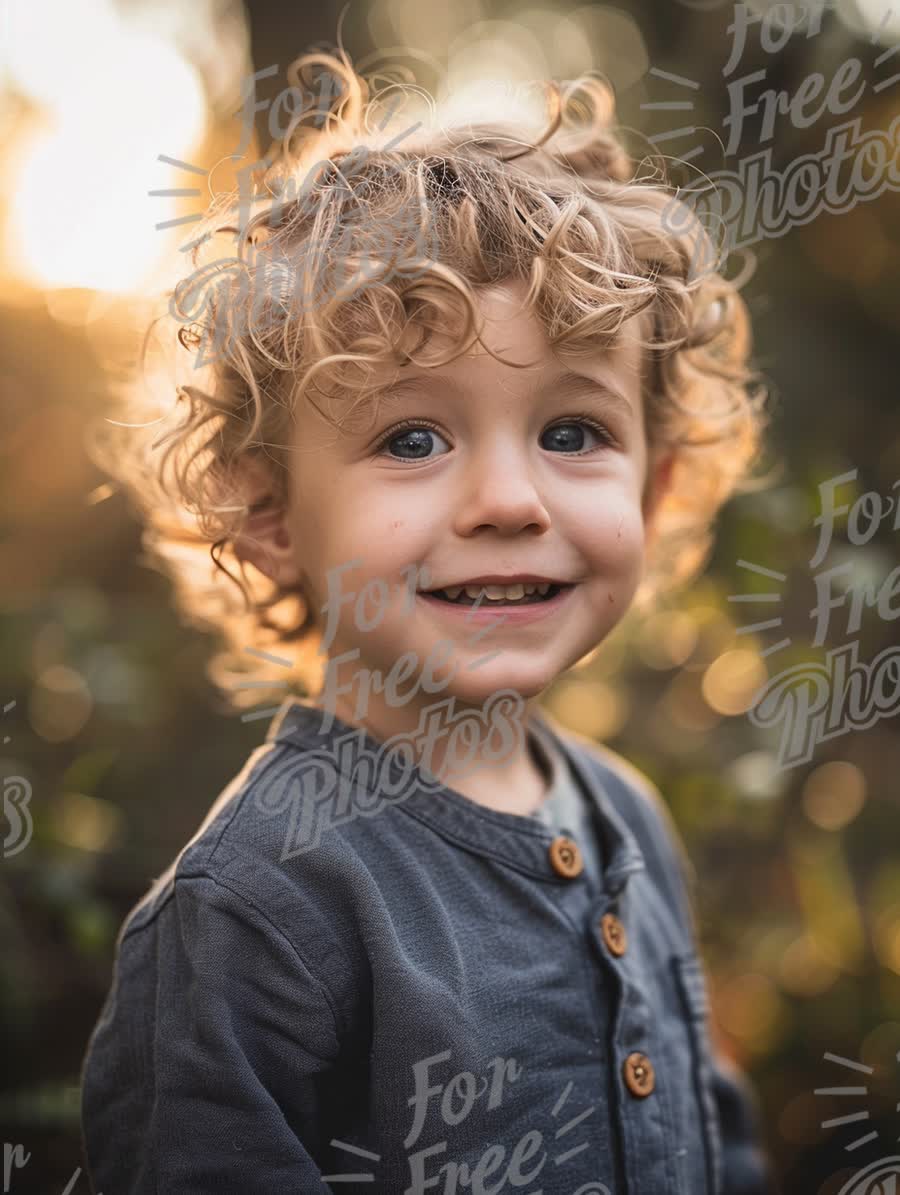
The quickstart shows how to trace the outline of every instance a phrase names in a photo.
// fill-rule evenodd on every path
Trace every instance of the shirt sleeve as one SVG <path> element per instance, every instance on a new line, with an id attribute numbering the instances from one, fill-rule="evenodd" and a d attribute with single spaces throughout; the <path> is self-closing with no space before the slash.
<path id="1" fill-rule="evenodd" d="M 120 941 L 112 989 L 90 1043 L 83 1073 L 82 1118 L 85 1152 L 94 1191 L 118 1195 L 148 1195 L 152 1193 L 262 1195 L 278 1190 L 327 1190 L 312 1151 L 320 1135 L 320 1084 L 338 1054 L 338 1034 L 329 992 L 311 973 L 292 944 L 246 897 L 208 876 L 175 879 L 172 892 L 154 916 L 127 930 Z"/>
<path id="2" fill-rule="evenodd" d="M 714 1050 L 711 1059 L 714 1098 L 717 1106 L 723 1143 L 723 1195 L 770 1195 L 774 1190 L 768 1159 L 761 1149 L 760 1117 L 757 1099 L 744 1074 L 728 1059 Z"/>

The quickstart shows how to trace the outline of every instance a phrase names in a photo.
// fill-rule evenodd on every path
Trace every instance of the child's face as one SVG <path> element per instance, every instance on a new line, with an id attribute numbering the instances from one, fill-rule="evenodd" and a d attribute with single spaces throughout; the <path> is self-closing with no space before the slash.
<path id="1" fill-rule="evenodd" d="M 348 687 L 334 709 L 352 715 L 357 669 L 379 669 L 385 676 L 404 653 L 415 652 L 416 665 L 398 691 L 408 693 L 430 655 L 437 682 L 453 677 L 437 694 L 421 693 L 404 708 L 409 713 L 449 696 L 480 706 L 495 690 L 511 687 L 529 700 L 604 639 L 626 611 L 642 575 L 650 500 L 642 502 L 649 469 L 641 396 L 641 349 L 632 340 L 644 317 L 628 321 L 623 342 L 612 352 L 565 363 L 581 377 L 559 379 L 566 366 L 551 352 L 543 327 L 536 316 L 516 311 L 525 289 L 517 282 L 480 293 L 487 343 L 505 358 L 533 365 L 527 371 L 500 364 L 482 349 L 433 371 L 409 365 L 380 404 L 377 421 L 352 419 L 351 430 L 333 428 L 306 402 L 297 410 L 289 505 L 284 522 L 291 544 L 274 550 L 282 580 L 302 575 L 317 611 L 331 600 L 334 635 L 328 656 L 359 648 L 360 656 L 335 670 L 336 684 Z M 548 578 L 571 587 L 551 604 L 475 611 L 420 594 L 409 597 L 410 575 L 426 590 L 498 575 Z M 361 609 L 363 630 L 357 625 L 356 602 L 338 603 L 338 593 L 356 595 L 377 578 L 389 586 L 389 600 L 381 608 L 375 584 Z M 610 444 L 582 416 L 608 430 Z M 656 470 L 661 492 L 666 472 L 665 460 Z M 328 575 L 354 559 L 357 566 Z"/>

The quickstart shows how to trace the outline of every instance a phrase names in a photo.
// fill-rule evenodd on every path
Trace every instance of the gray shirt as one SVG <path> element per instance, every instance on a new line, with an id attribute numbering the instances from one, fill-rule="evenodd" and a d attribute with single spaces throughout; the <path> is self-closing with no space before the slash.
<path id="1" fill-rule="evenodd" d="M 547 817 L 566 807 L 573 775 L 590 806 L 605 858 L 601 882 L 592 889 L 589 871 L 561 872 L 557 834 L 538 819 L 488 809 L 447 787 L 356 727 L 338 722 L 323 732 L 321 710 L 291 698 L 194 837 L 128 918 L 119 938 L 112 989 L 91 1039 L 83 1071 L 82 1118 L 92 1190 L 110 1195 L 253 1195 L 289 1192 L 488 1190 L 543 1191 L 544 1195 L 764 1195 L 769 1189 L 751 1088 L 709 1041 L 704 973 L 695 942 L 686 868 L 674 831 L 648 781 L 622 758 L 539 717 L 562 768 L 543 808 Z M 611 952 L 601 927 L 608 912 L 616 912 L 628 934 L 625 953 Z M 581 807 L 578 800 L 560 815 L 568 830 Z M 585 858 L 592 834 L 572 834 Z"/>

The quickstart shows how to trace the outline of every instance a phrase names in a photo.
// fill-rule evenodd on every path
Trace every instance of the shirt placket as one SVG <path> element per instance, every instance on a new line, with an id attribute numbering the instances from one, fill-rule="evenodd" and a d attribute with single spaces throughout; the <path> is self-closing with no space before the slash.
<path id="1" fill-rule="evenodd" d="M 585 948 L 589 951 L 598 989 L 598 1006 L 603 1027 L 611 1141 L 617 1168 L 616 1192 L 651 1192 L 655 1195 L 681 1195 L 678 1177 L 673 1170 L 674 1130 L 660 1084 L 665 1078 L 658 1023 L 648 999 L 655 980 L 635 934 L 629 938 L 628 927 L 640 913 L 628 878 L 645 869 L 638 845 L 602 793 L 577 766 L 576 770 L 592 799 L 596 829 L 603 839 L 608 862 L 599 889 L 589 884 L 577 838 L 572 833 L 555 837 L 547 853 L 554 871 L 570 885 L 564 901 L 566 911 L 576 924 L 586 927 Z"/>

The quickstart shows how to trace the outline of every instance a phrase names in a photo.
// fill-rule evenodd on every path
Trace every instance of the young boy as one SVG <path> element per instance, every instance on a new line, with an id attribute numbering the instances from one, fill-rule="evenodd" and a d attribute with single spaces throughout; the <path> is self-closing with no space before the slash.
<path id="1" fill-rule="evenodd" d="M 171 564 L 186 610 L 221 626 L 235 645 L 279 644 L 307 692 L 284 702 L 266 737 L 173 864 L 128 918 L 119 940 L 113 987 L 86 1054 L 83 1093 L 84 1147 L 95 1190 L 109 1194 L 346 1191 L 589 1195 L 756 1195 L 769 1189 L 754 1099 L 742 1075 L 712 1051 L 690 888 L 693 875 L 659 792 L 620 756 L 560 727 L 536 703 L 550 684 L 604 641 L 645 583 L 684 580 L 702 562 L 712 516 L 753 460 L 763 416 L 748 388 L 746 311 L 721 278 L 691 276 L 697 244 L 665 227 L 666 190 L 635 182 L 602 113 L 607 97 L 595 79 L 583 82 L 596 118 L 578 142 L 551 131 L 535 146 L 510 125 L 425 133 L 396 150 L 372 146 L 349 180 L 339 169 L 361 128 L 366 88 L 343 60 L 325 60 L 344 88 L 338 123 L 303 143 L 291 169 L 329 157 L 336 165 L 288 203 L 276 201 L 242 231 L 274 255 L 253 275 L 290 281 L 230 332 L 176 430 L 151 500 L 147 470 L 109 461 L 144 505 L 152 547 Z M 230 602 L 220 580 L 187 572 L 184 511 L 197 515 L 197 541 L 234 554 L 246 607 Z M 368 255 L 366 278 L 334 269 L 338 243 L 349 261 Z M 391 254 L 367 252 L 371 230 L 393 243 Z M 432 251 L 409 245 L 410 211 Z M 322 252 L 318 274 L 309 269 L 311 228 Z M 230 297 L 221 289 L 209 310 L 218 321 Z M 273 617 L 295 603 L 295 625 Z"/>

